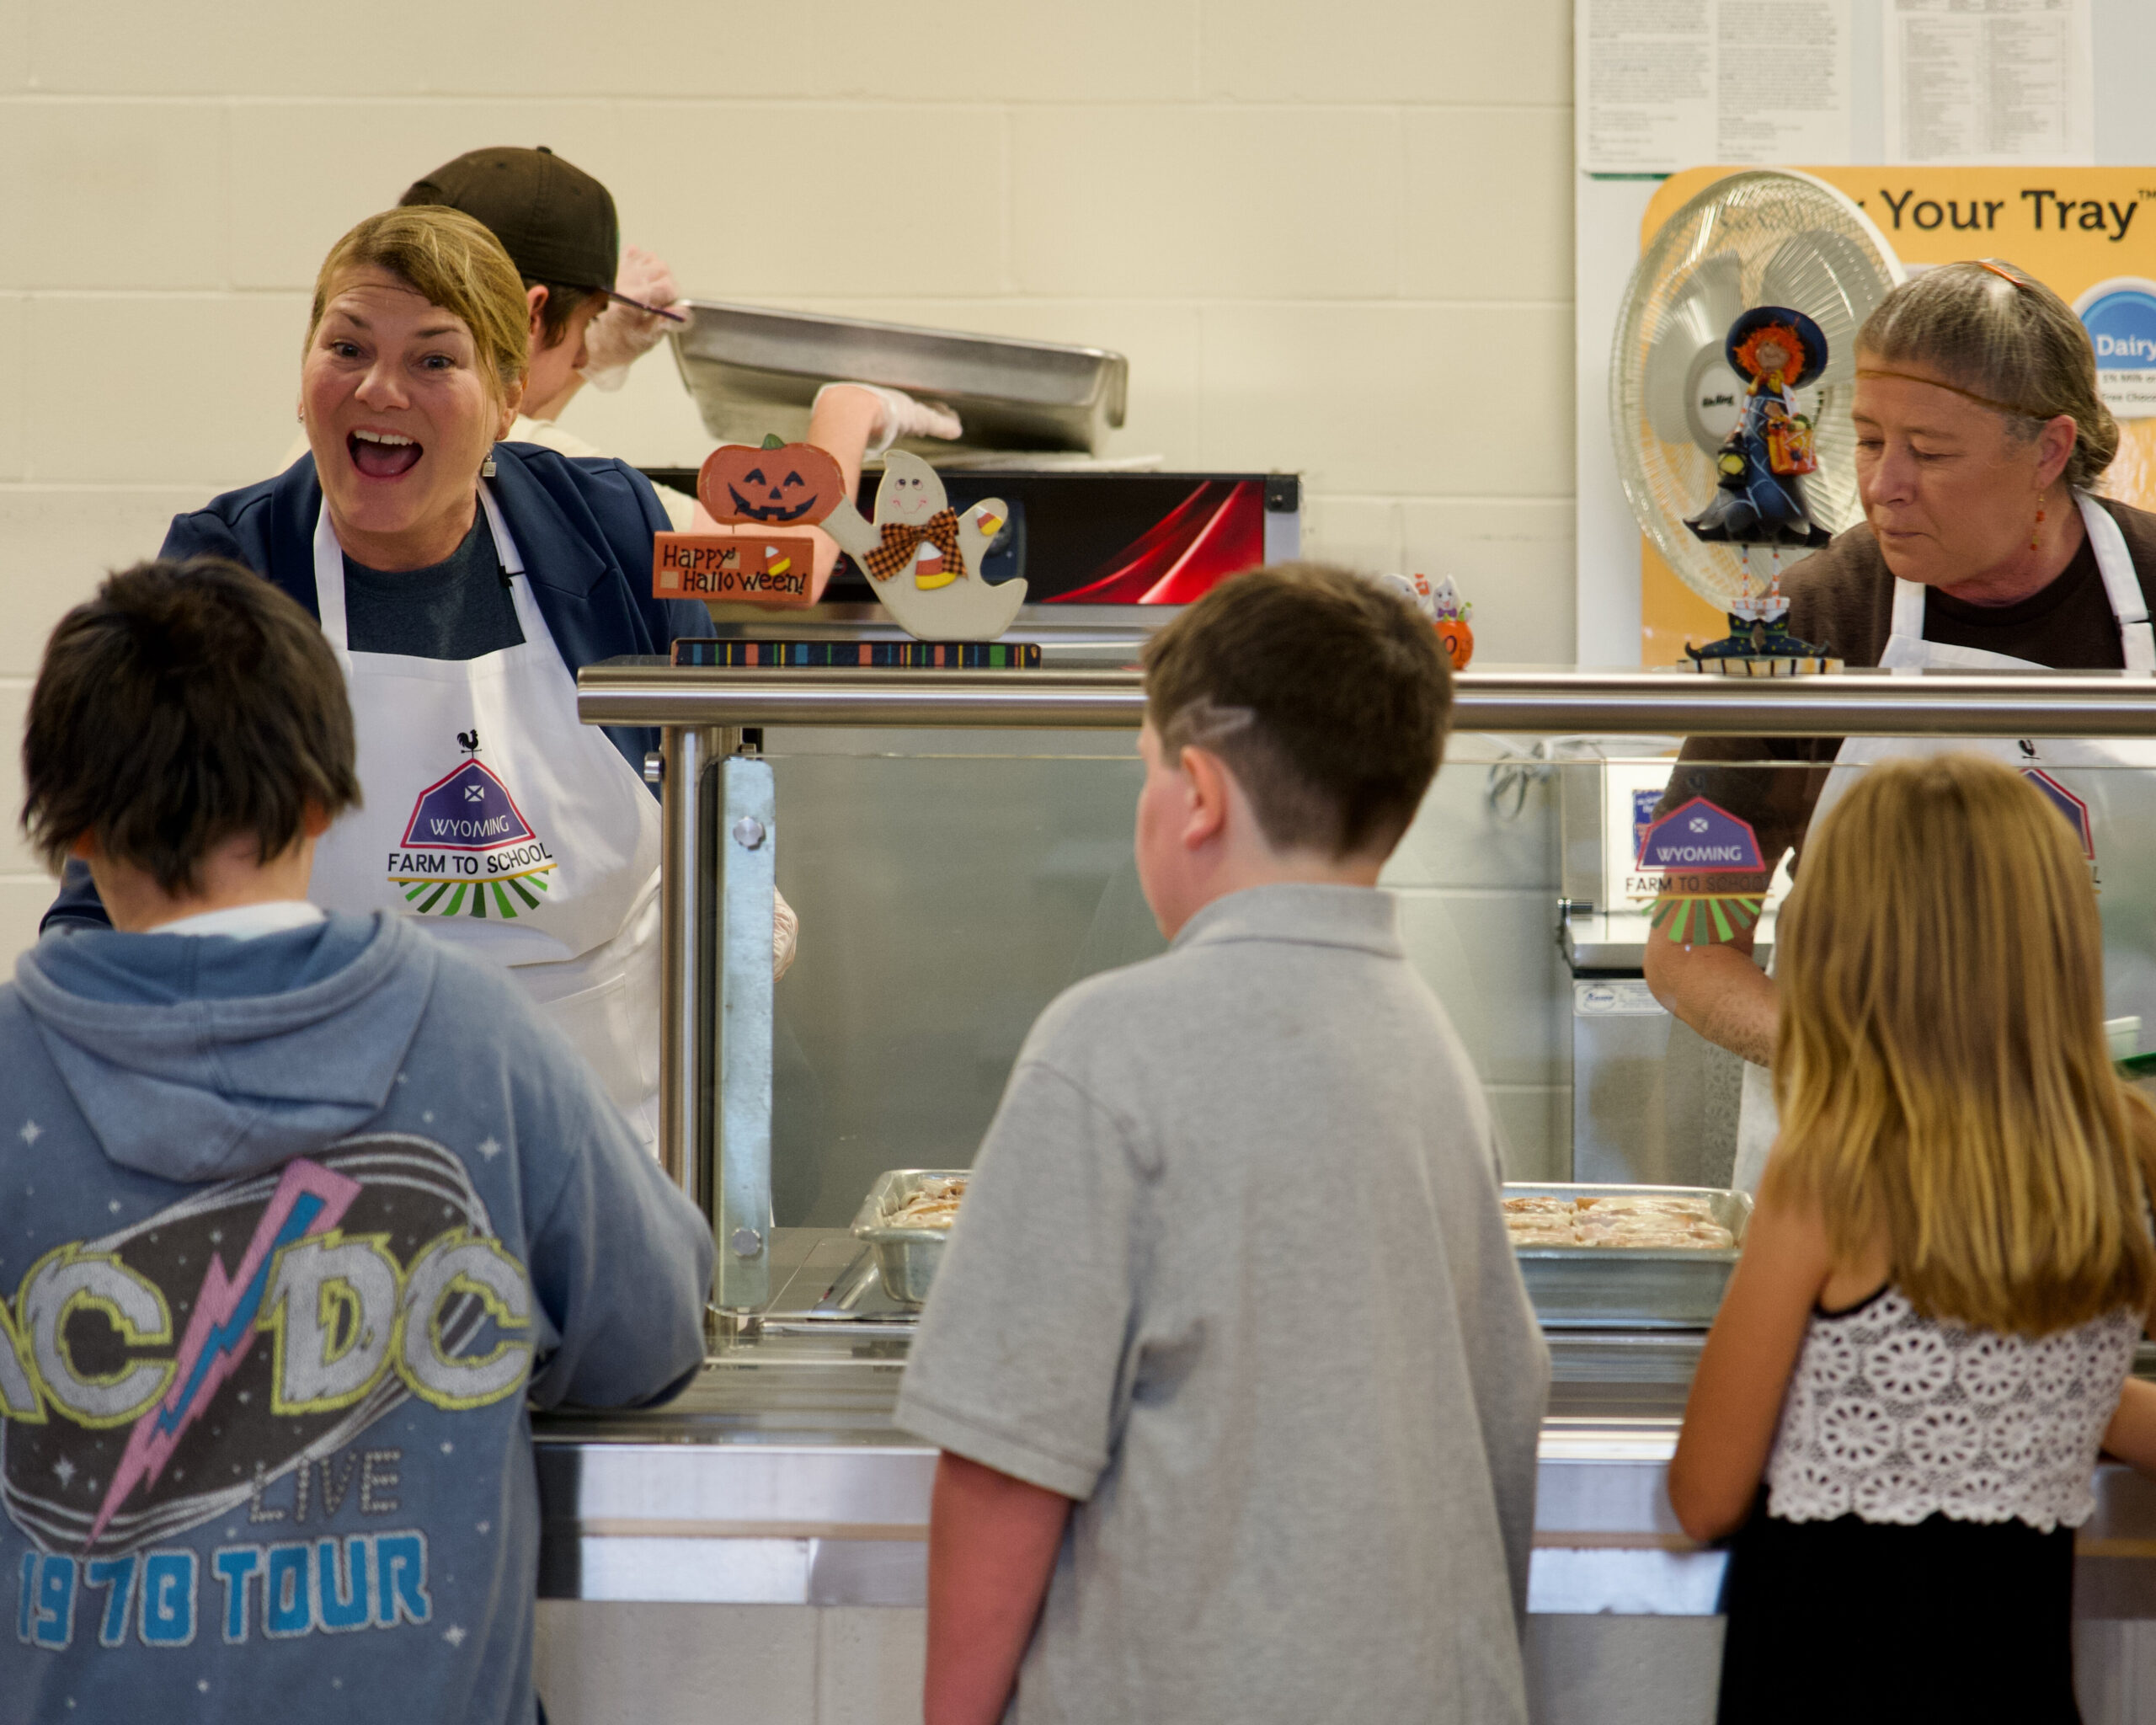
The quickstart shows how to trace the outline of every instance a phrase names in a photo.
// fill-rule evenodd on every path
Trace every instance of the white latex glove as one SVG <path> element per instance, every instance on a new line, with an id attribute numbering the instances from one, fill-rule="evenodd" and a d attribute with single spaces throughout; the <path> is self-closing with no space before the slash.
<path id="1" fill-rule="evenodd" d="M 963 433 L 960 419 L 947 407 L 919 401 L 895 388 L 857 382 L 835 382 L 824 385 L 816 399 L 830 390 L 857 390 L 878 399 L 879 411 L 863 455 L 869 457 L 881 456 L 900 437 L 930 437 L 953 441 Z"/>
<path id="2" fill-rule="evenodd" d="M 625 382 L 630 366 L 680 325 L 617 302 L 611 302 L 588 327 L 585 336 L 587 360 L 580 373 L 587 383 L 604 392 L 617 391 Z M 663 260 L 635 247 L 626 248 L 614 291 L 643 304 L 687 313 L 670 268 Z"/>
<path id="3" fill-rule="evenodd" d="M 775 889 L 774 895 L 773 942 L 773 981 L 781 979 L 794 962 L 798 946 L 798 921 L 797 913 Z"/>

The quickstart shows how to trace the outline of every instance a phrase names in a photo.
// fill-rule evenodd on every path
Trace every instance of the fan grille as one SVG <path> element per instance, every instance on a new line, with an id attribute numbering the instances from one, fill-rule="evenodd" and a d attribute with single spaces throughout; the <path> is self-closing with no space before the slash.
<path id="1" fill-rule="evenodd" d="M 1830 364 L 1818 383 L 1797 395 L 1812 398 L 1818 469 L 1804 480 L 1806 502 L 1818 524 L 1836 533 L 1861 520 L 1854 465 L 1855 436 L 1850 419 L 1854 336 L 1863 320 L 1900 279 L 1900 267 L 1877 231 L 1844 195 L 1806 175 L 1752 169 L 1716 180 L 1672 215 L 1646 247 L 1629 285 L 1612 354 L 1610 405 L 1613 440 L 1621 483 L 1644 534 L 1689 588 L 1723 608 L 1743 589 L 1746 565 L 1740 547 L 1699 541 L 1683 523 L 1708 503 L 1716 482 L 1711 452 L 1694 437 L 1678 436 L 1669 396 L 1705 339 L 1718 344 L 1735 312 L 1754 304 L 1786 304 L 1817 321 L 1828 339 Z M 1766 576 L 1764 553 L 1751 563 L 1755 581 Z M 1784 569 L 1806 553 L 1783 551 Z"/>

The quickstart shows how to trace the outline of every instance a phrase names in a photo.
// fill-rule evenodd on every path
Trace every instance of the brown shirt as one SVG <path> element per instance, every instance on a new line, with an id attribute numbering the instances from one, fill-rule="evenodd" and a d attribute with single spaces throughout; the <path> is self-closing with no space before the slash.
<path id="1" fill-rule="evenodd" d="M 2086 536 L 2080 548 L 2061 575 L 2031 597 L 2004 607 L 1973 605 L 1933 590 L 1926 594 L 1924 638 L 1930 642 L 1994 652 L 2060 670 L 2123 669 L 2121 635 Z M 1658 813 L 1700 795 L 1753 825 L 1770 870 L 1785 852 L 1798 852 L 1840 738 L 1710 738 L 1688 739 Z M 1869 525 L 1859 524 L 1790 570 L 1784 579 L 1793 635 L 1827 647 L 1851 666 L 1876 667 L 1891 634 L 1894 580 Z M 2101 501 L 2120 527 L 2152 612 L 2156 606 L 2156 515 L 2105 499 Z"/>

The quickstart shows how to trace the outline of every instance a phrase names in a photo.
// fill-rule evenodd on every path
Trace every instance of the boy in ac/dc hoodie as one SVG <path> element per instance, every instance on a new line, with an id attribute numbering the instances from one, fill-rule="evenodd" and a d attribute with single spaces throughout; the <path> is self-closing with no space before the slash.
<path id="1" fill-rule="evenodd" d="M 61 621 L 46 649 L 26 729 L 24 825 L 48 861 L 88 861 L 115 927 L 51 932 L 0 990 L 0 1725 L 36 1720 L 529 1722 L 539 1516 L 527 1405 L 629 1406 L 664 1398 L 696 1371 L 712 1248 L 705 1220 L 664 1177 L 568 1045 L 507 984 L 388 915 L 327 916 L 304 900 L 314 839 L 359 793 L 341 674 L 314 623 L 291 599 L 237 566 L 205 559 L 130 569 Z"/>

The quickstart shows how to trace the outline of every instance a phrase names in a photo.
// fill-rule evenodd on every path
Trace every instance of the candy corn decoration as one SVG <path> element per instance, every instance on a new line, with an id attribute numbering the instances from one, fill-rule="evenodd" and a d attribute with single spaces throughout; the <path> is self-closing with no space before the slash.
<path id="1" fill-rule="evenodd" d="M 934 544 L 924 542 L 920 547 L 915 567 L 915 586 L 923 590 L 931 590 L 948 585 L 958 578 L 958 572 L 949 567 L 942 553 Z"/>

